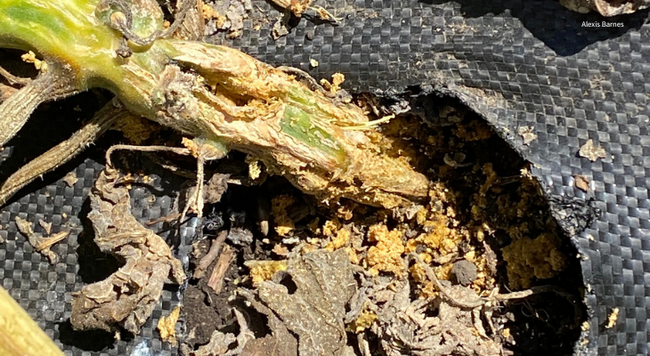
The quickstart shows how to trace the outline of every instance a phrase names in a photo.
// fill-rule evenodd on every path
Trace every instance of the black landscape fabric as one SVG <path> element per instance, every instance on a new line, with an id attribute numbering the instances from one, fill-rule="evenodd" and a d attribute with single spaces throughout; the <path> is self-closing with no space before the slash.
<path id="1" fill-rule="evenodd" d="M 579 355 L 647 355 L 650 333 L 650 207 L 647 190 L 650 183 L 650 137 L 648 130 L 650 115 L 650 28 L 647 9 L 634 14 L 611 18 L 571 12 L 554 0 L 500 1 L 318 0 L 314 2 L 341 19 L 337 26 L 303 18 L 284 36 L 274 40 L 269 33 L 281 12 L 264 1 L 253 1 L 240 36 L 232 41 L 219 33 L 209 38 L 213 42 L 230 45 L 271 64 L 297 67 L 317 78 L 326 78 L 339 71 L 346 76 L 345 88 L 353 92 L 370 91 L 419 109 L 418 95 L 434 93 L 454 96 L 487 119 L 499 134 L 533 164 L 533 174 L 541 180 L 563 227 L 571 234 L 581 254 L 586 303 L 590 309 L 588 344 L 575 346 Z M 82 274 L 94 264 L 75 254 L 85 244 L 78 215 L 89 208 L 82 206 L 101 166 L 90 159 L 75 162 L 78 181 L 71 187 L 60 180 L 18 200 L 0 211 L 0 236 L 7 241 L 0 245 L 0 278 L 4 286 L 68 354 L 85 355 L 76 343 L 92 336 L 75 334 L 69 329 L 70 293 L 88 282 Z M 17 235 L 14 220 L 17 215 L 30 221 L 41 219 L 53 222 L 55 232 L 67 225 L 72 235 L 53 249 L 62 259 L 53 267 Z M 119 341 L 114 348 L 91 354 L 128 355 L 134 348 L 172 354 L 177 352 L 153 336 L 154 322 L 179 302 L 177 290 L 164 290 L 162 302 L 136 339 Z M 151 200 L 144 190 L 134 194 L 135 216 L 145 221 L 169 214 L 172 195 L 162 194 Z M 603 158 L 592 161 L 578 153 L 589 140 L 606 151 Z M 590 193 L 576 187 L 576 176 L 584 176 L 591 185 Z M 611 328 L 605 327 L 614 308 L 619 308 L 618 322 Z M 532 132 L 538 137 L 526 146 L 519 132 Z M 95 350 L 102 350 L 101 342 L 113 342 L 100 334 Z M 11 156 L 10 148 L 1 157 Z"/>

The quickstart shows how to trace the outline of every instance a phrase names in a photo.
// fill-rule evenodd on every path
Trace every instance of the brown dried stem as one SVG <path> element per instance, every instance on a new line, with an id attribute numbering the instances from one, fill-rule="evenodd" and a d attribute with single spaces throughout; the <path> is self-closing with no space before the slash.
<path id="1" fill-rule="evenodd" d="M 118 119 L 133 115 L 123 108 L 115 106 L 120 102 L 114 101 L 107 104 L 95 114 L 88 124 L 76 132 L 67 140 L 61 143 L 30 162 L 9 177 L 0 187 L 0 206 L 4 205 L 15 193 L 37 178 L 48 172 L 53 170 L 62 165 L 80 153 L 88 146 L 93 143 L 96 139 L 112 126 L 113 123 Z M 5 117 L 0 117 L 0 121 Z"/>
<path id="2" fill-rule="evenodd" d="M 24 125 L 28 120 L 30 116 L 37 107 L 44 102 L 61 99 L 72 95 L 78 92 L 77 88 L 71 85 L 65 77 L 71 74 L 52 68 L 47 72 L 38 76 L 36 79 L 31 81 L 1 104 L 0 105 L 0 134 L 0 147 L 3 147 Z"/>
<path id="3" fill-rule="evenodd" d="M 220 232 L 216 239 L 212 240 L 210 248 L 207 254 L 201 258 L 195 271 L 193 277 L 199 279 L 203 277 L 208 268 L 212 263 L 219 255 L 220 250 L 226 239 L 229 232 L 225 230 Z"/>
<path id="4" fill-rule="evenodd" d="M 215 293 L 219 294 L 223 287 L 223 279 L 227 271 L 235 256 L 233 248 L 227 245 L 225 245 L 213 270 L 210 277 L 208 282 L 208 286 L 213 289 Z"/>
<path id="5" fill-rule="evenodd" d="M 158 146 L 146 146 L 124 145 L 112 145 L 107 151 L 105 156 L 107 166 L 113 167 L 111 156 L 114 151 L 121 150 L 135 151 L 146 152 L 170 152 L 175 153 L 181 155 L 191 155 L 190 149 L 178 147 Z"/>
<path id="6" fill-rule="evenodd" d="M 8 71 L 2 67 L 0 65 L 0 76 L 4 77 L 10 85 L 21 86 L 23 86 L 28 84 L 33 80 L 30 78 L 24 78 L 16 76 L 12 74 Z"/>

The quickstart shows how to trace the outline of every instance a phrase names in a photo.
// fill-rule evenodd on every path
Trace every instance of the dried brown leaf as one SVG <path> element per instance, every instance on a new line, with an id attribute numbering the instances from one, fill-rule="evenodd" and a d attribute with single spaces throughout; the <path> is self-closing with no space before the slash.
<path id="1" fill-rule="evenodd" d="M 473 317 L 473 309 L 455 307 L 442 300 L 437 301 L 429 300 L 410 301 L 410 281 L 404 281 L 394 286 L 395 291 L 384 289 L 383 294 L 390 294 L 386 303 L 378 304 L 378 320 L 374 330 L 380 337 L 382 347 L 388 356 L 411 355 L 433 356 L 452 355 L 500 355 L 500 346 L 491 339 L 477 337 L 476 323 Z M 454 297 L 462 299 L 472 299 L 475 295 L 474 291 L 469 288 L 454 286 Z M 428 309 L 437 309 L 437 316 L 429 316 Z M 468 296 L 460 296 L 464 291 Z"/>
<path id="2" fill-rule="evenodd" d="M 173 257 L 170 249 L 163 239 L 141 225 L 132 215 L 128 189 L 116 184 L 118 172 L 108 167 L 100 175 L 90 196 L 92 210 L 88 215 L 95 232 L 95 241 L 101 251 L 114 254 L 124 259 L 125 265 L 106 279 L 86 286 L 80 291 L 73 294 L 71 323 L 77 330 L 100 329 L 111 331 L 121 326 L 135 335 L 150 316 L 162 293 L 163 284 L 169 278 L 176 283 L 181 283 L 186 279 L 180 261 Z"/>
<path id="3" fill-rule="evenodd" d="M 67 185 L 69 187 L 73 187 L 75 183 L 79 180 L 78 179 L 75 172 L 69 172 L 63 179 L 63 180 Z"/>
<path id="4" fill-rule="evenodd" d="M 528 145 L 533 141 L 537 139 L 537 136 L 534 131 L 533 127 L 524 126 L 526 127 L 520 127 L 518 130 L 518 134 L 522 137 L 524 145 Z"/>
<path id="5" fill-rule="evenodd" d="M 301 256 L 297 256 L 290 260 L 283 278 L 279 281 L 260 282 L 255 298 L 278 317 L 287 329 L 298 337 L 299 355 L 345 355 L 352 352 L 347 345 L 347 337 L 344 325 L 346 304 L 355 292 L 356 286 L 348 256 L 345 250 L 330 252 L 320 250 Z"/>

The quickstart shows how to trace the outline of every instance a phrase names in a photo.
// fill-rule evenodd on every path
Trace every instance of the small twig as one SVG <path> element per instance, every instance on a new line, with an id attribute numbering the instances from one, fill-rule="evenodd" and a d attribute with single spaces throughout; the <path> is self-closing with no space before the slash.
<path id="1" fill-rule="evenodd" d="M 433 281 L 435 285 L 442 294 L 447 299 L 455 305 L 460 307 L 471 308 L 479 307 L 496 300 L 501 301 L 506 301 L 516 299 L 522 299 L 536 294 L 553 292 L 565 298 L 575 306 L 577 311 L 578 307 L 574 297 L 560 288 L 552 285 L 542 286 L 538 286 L 522 291 L 507 293 L 506 294 L 494 293 L 490 296 L 482 298 L 475 303 L 467 303 L 457 300 L 450 294 L 448 290 L 438 279 L 431 267 L 423 262 L 417 254 L 412 253 L 408 255 L 408 257 L 415 260 L 423 267 L 428 278 Z"/>
<path id="2" fill-rule="evenodd" d="M 530 296 L 535 294 L 551 292 L 555 292 L 561 295 L 564 293 L 556 287 L 551 285 L 541 286 L 533 287 L 529 289 L 521 291 L 508 293 L 504 294 L 496 294 L 495 299 L 503 301 L 515 299 L 522 299 Z"/>
<path id="3" fill-rule="evenodd" d="M 197 158 L 197 176 L 196 174 L 197 186 L 196 190 L 192 195 L 190 199 L 185 206 L 180 216 L 182 222 L 190 208 L 193 208 L 199 217 L 202 215 L 203 205 L 203 194 L 204 166 L 206 161 L 222 158 L 226 154 L 222 152 L 205 145 L 197 144 L 194 140 L 184 139 L 183 141 L 188 147 L 149 146 L 123 145 L 115 145 L 109 148 L 106 153 L 106 158 L 107 166 L 114 167 L 110 157 L 115 150 L 124 150 L 146 152 L 172 152 L 181 155 L 191 155 Z"/>
<path id="4" fill-rule="evenodd" d="M 222 246 L 227 238 L 228 233 L 229 232 L 225 230 L 220 232 L 216 239 L 212 240 L 210 248 L 207 254 L 201 258 L 194 273 L 194 278 L 199 279 L 204 276 L 207 269 L 218 256 Z"/>
<path id="5" fill-rule="evenodd" d="M 183 143 L 191 153 L 197 160 L 196 188 L 195 188 L 182 212 L 180 220 L 184 220 L 185 216 L 191 207 L 199 218 L 202 217 L 204 202 L 204 166 L 206 162 L 223 158 L 227 154 L 227 150 L 223 147 L 218 147 L 211 142 L 207 142 L 201 138 L 191 140 L 184 137 Z"/>
<path id="6" fill-rule="evenodd" d="M 210 277 L 208 282 L 208 286 L 213 289 L 216 294 L 218 294 L 222 291 L 223 285 L 223 279 L 227 271 L 235 256 L 233 248 L 227 245 L 225 245 L 213 270 Z"/>
<path id="7" fill-rule="evenodd" d="M 68 231 L 62 231 L 49 237 L 44 237 L 34 232 L 31 223 L 18 217 L 15 220 L 18 229 L 28 240 L 28 241 L 34 248 L 38 252 L 49 259 L 50 263 L 53 264 L 57 262 L 58 256 L 52 251 L 50 249 L 54 244 L 60 242 L 68 236 L 70 232 Z"/>
<path id="8" fill-rule="evenodd" d="M 33 80 L 30 78 L 24 78 L 16 76 L 12 74 L 8 71 L 2 67 L 0 65 L 0 76 L 4 77 L 10 85 L 23 86 L 24 86 L 28 84 Z"/>
<path id="9" fill-rule="evenodd" d="M 197 158 L 197 166 L 196 183 L 196 187 L 192 195 L 183 210 L 181 214 L 180 220 L 184 220 L 185 217 L 190 208 L 191 207 L 198 217 L 202 217 L 202 215 L 204 204 L 203 194 L 204 180 L 204 167 L 205 161 L 202 155 L 199 154 L 196 158 Z"/>
<path id="10" fill-rule="evenodd" d="M 59 144 L 25 165 L 20 169 L 9 177 L 0 187 L 0 206 L 4 205 L 14 194 L 31 182 L 42 175 L 59 167 L 80 153 L 88 146 L 94 142 L 98 137 L 111 127 L 117 119 L 131 115 L 130 113 L 123 108 L 118 108 L 114 106 L 115 101 L 107 104 L 95 114 L 88 124 L 76 132 L 67 140 Z"/>

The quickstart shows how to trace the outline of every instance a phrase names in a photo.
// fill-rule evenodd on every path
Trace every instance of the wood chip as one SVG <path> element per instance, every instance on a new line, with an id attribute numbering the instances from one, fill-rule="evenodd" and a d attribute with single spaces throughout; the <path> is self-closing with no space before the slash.
<path id="1" fill-rule="evenodd" d="M 219 255 L 222 246 L 227 238 L 228 232 L 224 230 L 220 232 L 216 239 L 212 240 L 210 248 L 206 255 L 201 258 L 193 275 L 194 278 L 198 279 L 202 278 L 205 274 L 208 268 Z"/>
<path id="2" fill-rule="evenodd" d="M 235 258 L 234 249 L 228 245 L 224 245 L 224 247 L 214 268 L 208 282 L 208 286 L 214 290 L 216 294 L 220 294 L 223 288 L 223 283 L 224 277 L 230 265 Z"/>

